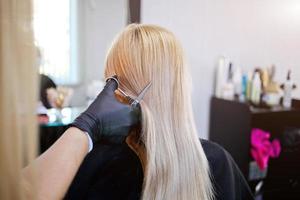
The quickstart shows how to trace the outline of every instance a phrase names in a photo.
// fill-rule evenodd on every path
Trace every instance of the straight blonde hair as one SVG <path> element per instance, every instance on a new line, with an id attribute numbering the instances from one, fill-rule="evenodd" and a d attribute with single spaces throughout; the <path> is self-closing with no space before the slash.
<path id="1" fill-rule="evenodd" d="M 191 98 L 191 79 L 184 59 L 182 47 L 173 34 L 169 31 L 159 26 L 149 25 L 132 24 L 127 27 L 116 39 L 108 53 L 106 63 L 105 76 L 108 77 L 115 74 L 119 77 L 120 87 L 128 94 L 135 97 L 149 82 L 153 82 L 150 89 L 141 103 L 142 117 L 141 130 L 139 134 L 139 139 L 145 151 L 146 158 L 142 199 L 147 200 L 209 200 L 213 199 L 213 190 L 210 178 L 210 172 L 208 162 L 198 137 L 193 116 Z"/>
<path id="2" fill-rule="evenodd" d="M 31 190 L 31 188 L 26 188 L 27 186 L 22 177 L 21 169 L 31 160 L 36 156 L 37 138 L 37 122 L 35 114 L 37 95 L 37 68 L 35 65 L 35 49 L 33 40 L 32 21 L 32 4 L 31 0 L 0 0 L 0 92 L 1 96 L 0 101 L 0 125 L 1 129 L 0 140 L 0 199 L 6 200 L 15 199 L 28 199 L 27 192 L 23 189 Z"/>

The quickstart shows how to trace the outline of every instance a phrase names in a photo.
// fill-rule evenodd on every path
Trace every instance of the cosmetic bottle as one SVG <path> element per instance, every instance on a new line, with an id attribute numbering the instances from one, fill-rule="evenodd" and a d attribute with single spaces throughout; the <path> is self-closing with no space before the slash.
<path id="1" fill-rule="evenodd" d="M 228 72 L 227 80 L 223 86 L 222 91 L 222 98 L 230 100 L 233 100 L 234 98 L 235 91 L 234 89 L 233 76 L 233 72 L 232 63 L 229 63 Z"/>
<path id="2" fill-rule="evenodd" d="M 254 75 L 252 83 L 251 94 L 251 99 L 252 103 L 257 104 L 261 103 L 260 102 L 261 94 L 261 81 L 259 72 L 255 72 Z"/>
<path id="3" fill-rule="evenodd" d="M 215 82 L 216 80 L 215 87 L 215 96 L 219 98 L 223 97 L 222 96 L 222 89 L 226 81 L 225 64 L 225 58 L 223 57 L 221 57 L 218 62 L 217 70 L 216 73 L 216 77 Z"/>
<path id="4" fill-rule="evenodd" d="M 291 71 L 289 70 L 287 75 L 286 80 L 283 86 L 283 99 L 282 104 L 284 108 L 291 108 L 292 96 L 293 84 L 291 80 Z"/>
<path id="5" fill-rule="evenodd" d="M 246 74 L 243 74 L 242 77 L 242 91 L 240 99 L 241 101 L 245 101 L 247 98 L 247 86 L 248 78 Z"/>
<path id="6" fill-rule="evenodd" d="M 234 93 L 236 97 L 240 97 L 242 93 L 242 73 L 240 67 L 236 67 L 235 71 L 234 69 L 233 79 L 234 89 Z"/>
<path id="7" fill-rule="evenodd" d="M 247 74 L 247 78 L 246 93 L 246 99 L 249 101 L 251 101 L 251 96 L 252 84 L 253 74 L 250 70 Z"/>

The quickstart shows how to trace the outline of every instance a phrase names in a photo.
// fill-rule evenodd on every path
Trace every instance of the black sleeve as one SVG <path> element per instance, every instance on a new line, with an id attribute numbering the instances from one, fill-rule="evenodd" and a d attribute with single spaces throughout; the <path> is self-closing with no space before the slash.
<path id="1" fill-rule="evenodd" d="M 217 144 L 215 143 L 204 140 L 201 140 L 202 145 L 206 155 L 209 162 L 212 178 L 213 183 L 215 191 L 215 198 L 218 200 L 250 200 L 254 198 L 247 182 L 236 164 L 233 159 L 227 151 Z"/>
<path id="2" fill-rule="evenodd" d="M 122 145 L 108 145 L 98 144 L 100 145 L 95 145 L 93 149 L 87 156 L 80 167 L 64 199 L 72 200 L 87 199 L 116 200 L 138 200 L 140 197 L 140 193 L 142 189 L 143 177 L 143 171 L 139 159 L 135 154 L 126 144 Z"/>

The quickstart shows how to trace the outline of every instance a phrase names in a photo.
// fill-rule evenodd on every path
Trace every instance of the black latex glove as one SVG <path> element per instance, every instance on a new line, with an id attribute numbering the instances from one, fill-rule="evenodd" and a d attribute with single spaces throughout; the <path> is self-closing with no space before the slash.
<path id="1" fill-rule="evenodd" d="M 119 102 L 116 98 L 114 92 L 118 87 L 117 81 L 113 79 L 109 79 L 101 93 L 97 97 L 91 105 L 87 109 L 85 112 L 81 113 L 79 117 L 77 117 L 71 125 L 80 129 L 83 131 L 87 132 L 90 136 L 94 143 L 102 139 L 108 140 L 109 142 L 118 143 L 122 143 L 125 139 L 129 132 L 132 126 L 136 125 L 139 122 L 140 110 L 139 106 L 135 107 Z M 113 77 L 116 78 L 116 76 Z"/>

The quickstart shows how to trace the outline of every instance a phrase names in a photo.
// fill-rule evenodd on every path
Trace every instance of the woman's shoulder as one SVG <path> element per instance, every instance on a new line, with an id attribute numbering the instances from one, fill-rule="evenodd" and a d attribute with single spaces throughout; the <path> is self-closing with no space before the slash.
<path id="1" fill-rule="evenodd" d="M 203 139 L 200 139 L 201 144 L 208 160 L 211 162 L 215 163 L 216 162 L 220 162 L 224 161 L 224 160 L 228 155 L 227 151 L 222 147 L 218 144 L 214 142 Z"/>
<path id="2" fill-rule="evenodd" d="M 131 197 L 128 199 L 139 199 L 143 180 L 143 171 L 139 159 L 136 155 L 126 144 L 120 145 L 96 144 L 93 149 L 86 157 L 79 169 L 69 189 L 65 199 L 97 199 L 100 195 L 103 200 L 107 199 L 111 200 L 116 199 L 122 199 L 122 197 Z"/>
<path id="3" fill-rule="evenodd" d="M 200 139 L 200 141 L 209 163 L 212 180 L 216 194 L 217 199 L 228 200 L 230 199 L 242 200 L 254 199 L 251 191 L 246 180 L 233 159 L 229 153 L 222 147 L 218 144 L 204 139 Z"/>
<path id="4" fill-rule="evenodd" d="M 240 173 L 240 172 L 234 161 L 231 156 L 223 147 L 218 144 L 214 142 L 202 139 L 200 139 L 200 141 L 210 166 L 211 173 L 213 174 L 215 178 L 223 174 L 225 169 L 228 169 L 228 171 L 233 168 L 235 169 L 236 173 Z"/>
<path id="5" fill-rule="evenodd" d="M 211 168 L 214 172 L 216 172 L 226 166 L 230 165 L 230 167 L 232 167 L 231 165 L 235 165 L 236 169 L 237 167 L 233 159 L 229 153 L 221 146 L 218 144 L 214 142 L 203 139 L 200 139 L 200 141 L 202 145 L 204 151 Z"/>

